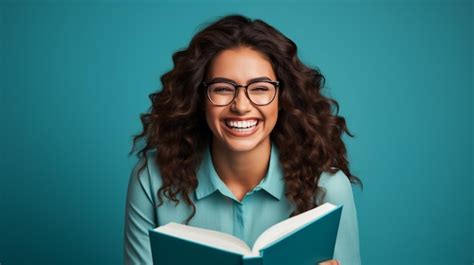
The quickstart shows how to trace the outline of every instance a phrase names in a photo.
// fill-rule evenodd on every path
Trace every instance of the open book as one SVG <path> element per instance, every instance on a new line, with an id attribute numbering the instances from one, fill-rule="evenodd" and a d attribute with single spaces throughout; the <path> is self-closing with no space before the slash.
<path id="1" fill-rule="evenodd" d="M 338 206 L 328 203 L 282 221 L 266 229 L 256 240 L 252 247 L 248 246 L 245 242 L 238 238 L 226 233 L 176 223 L 172 222 L 149 231 L 152 253 L 154 264 L 164 265 L 171 264 L 178 265 L 202 263 L 207 264 L 217 264 L 238 265 L 242 264 L 301 265 L 309 264 L 313 265 L 325 260 L 332 259 L 342 209 L 342 205 Z"/>

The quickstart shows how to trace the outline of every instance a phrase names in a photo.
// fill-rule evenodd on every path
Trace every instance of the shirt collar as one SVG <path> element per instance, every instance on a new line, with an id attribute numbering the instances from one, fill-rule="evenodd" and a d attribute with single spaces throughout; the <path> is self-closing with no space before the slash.
<path id="1" fill-rule="evenodd" d="M 196 199 L 199 200 L 209 195 L 218 190 L 225 196 L 236 199 L 235 197 L 223 182 L 218 175 L 213 164 L 211 155 L 210 146 L 208 145 L 205 151 L 203 159 L 197 173 L 198 185 L 195 191 Z M 279 152 L 275 144 L 272 141 L 269 167 L 265 176 L 255 188 L 251 191 L 249 193 L 262 189 L 277 199 L 280 200 L 284 193 L 285 186 L 283 170 L 280 165 L 279 158 Z"/>

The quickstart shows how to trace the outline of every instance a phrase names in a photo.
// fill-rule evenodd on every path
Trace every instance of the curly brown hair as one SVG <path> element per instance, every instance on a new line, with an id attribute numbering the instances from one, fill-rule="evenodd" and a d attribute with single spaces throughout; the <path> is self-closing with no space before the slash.
<path id="1" fill-rule="evenodd" d="M 321 94 L 325 79 L 318 69 L 314 69 L 304 65 L 297 56 L 297 47 L 295 43 L 273 27 L 259 19 L 253 20 L 237 13 L 223 17 L 208 25 L 193 37 L 188 47 L 173 53 L 174 68 L 161 76 L 162 90 L 149 95 L 152 105 L 148 113 L 140 114 L 144 132 L 134 136 L 131 154 L 135 151 L 135 145 L 139 139 L 145 139 L 145 146 L 136 154 L 140 158 L 145 157 L 145 162 L 139 171 L 146 167 L 148 150 L 156 151 L 155 160 L 160 169 L 163 184 L 158 190 L 159 206 L 163 204 L 163 196 L 178 204 L 177 196 L 181 194 L 185 202 L 192 207 L 192 214 L 186 219 L 187 224 L 195 214 L 196 208 L 189 195 L 197 188 L 196 171 L 202 159 L 206 147 L 212 139 L 212 133 L 207 125 L 203 106 L 206 99 L 202 85 L 211 59 L 221 51 L 245 46 L 260 52 L 269 58 L 278 79 L 281 83 L 279 93 L 280 108 L 277 123 L 270 135 L 271 141 L 275 143 L 280 152 L 280 162 L 283 168 L 286 187 L 286 197 L 296 207 L 291 216 L 318 206 L 315 199 L 323 196 L 324 191 L 317 186 L 322 171 L 333 173 L 341 169 L 352 183 L 362 184 L 359 178 L 351 174 L 342 137 L 343 132 L 354 138 L 349 131 L 344 118 L 338 115 L 340 105 L 334 100 Z"/>

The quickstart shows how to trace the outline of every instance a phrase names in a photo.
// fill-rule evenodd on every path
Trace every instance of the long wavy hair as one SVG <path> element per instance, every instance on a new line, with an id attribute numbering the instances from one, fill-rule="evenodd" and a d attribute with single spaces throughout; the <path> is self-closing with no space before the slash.
<path id="1" fill-rule="evenodd" d="M 326 192 L 317 186 L 322 171 L 333 173 L 341 169 L 352 183 L 362 184 L 359 178 L 351 174 L 342 137 L 344 132 L 353 137 L 346 125 L 345 118 L 338 116 L 339 104 L 335 100 L 321 94 L 325 79 L 318 69 L 311 68 L 303 64 L 298 57 L 296 44 L 273 27 L 258 18 L 254 20 L 238 14 L 231 14 L 207 25 L 193 37 L 187 48 L 174 52 L 173 57 L 174 68 L 161 76 L 162 90 L 149 95 L 152 104 L 148 112 L 140 115 L 144 130 L 133 138 L 132 154 L 139 139 L 145 139 L 144 147 L 136 154 L 140 158 L 144 157 L 145 163 L 139 170 L 143 170 L 146 166 L 148 151 L 152 150 L 156 151 L 155 161 L 159 167 L 162 179 L 162 185 L 157 192 L 159 203 L 156 207 L 163 205 L 163 196 L 178 204 L 178 195 L 193 209 L 191 214 L 186 220 L 187 224 L 195 214 L 196 208 L 190 197 L 198 185 L 196 173 L 206 147 L 212 139 L 212 134 L 206 122 L 204 108 L 206 97 L 201 84 L 205 77 L 211 60 L 221 51 L 245 46 L 266 55 L 270 60 L 277 77 L 281 84 L 279 91 L 280 108 L 276 125 L 270 135 L 271 141 L 275 143 L 280 152 L 280 162 L 283 168 L 286 187 L 285 195 L 295 209 L 290 216 L 295 215 L 318 206 L 316 200 Z"/>

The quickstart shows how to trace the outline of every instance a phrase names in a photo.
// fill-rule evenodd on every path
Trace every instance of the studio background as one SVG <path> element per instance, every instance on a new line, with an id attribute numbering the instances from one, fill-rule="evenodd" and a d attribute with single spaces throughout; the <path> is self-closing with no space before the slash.
<path id="1" fill-rule="evenodd" d="M 307 65 L 319 68 L 326 78 L 327 94 L 339 102 L 340 110 L 355 138 L 345 136 L 351 169 L 364 182 L 364 190 L 354 187 L 359 223 L 362 264 L 473 264 L 473 144 L 473 1 L 393 1 L 206 1 L 148 2 L 122 1 L 2 1 L 0 5 L 1 89 L 0 94 L 1 136 L 0 161 L 0 261 L 2 265 L 25 264 L 122 264 L 122 253 L 125 198 L 130 171 L 138 158 L 129 156 L 132 136 L 141 130 L 140 113 L 146 112 L 150 105 L 148 95 L 161 87 L 160 76 L 172 68 L 172 53 L 185 47 L 197 31 L 220 16 L 235 13 L 262 19 L 277 28 L 297 44 L 300 57 Z"/>

